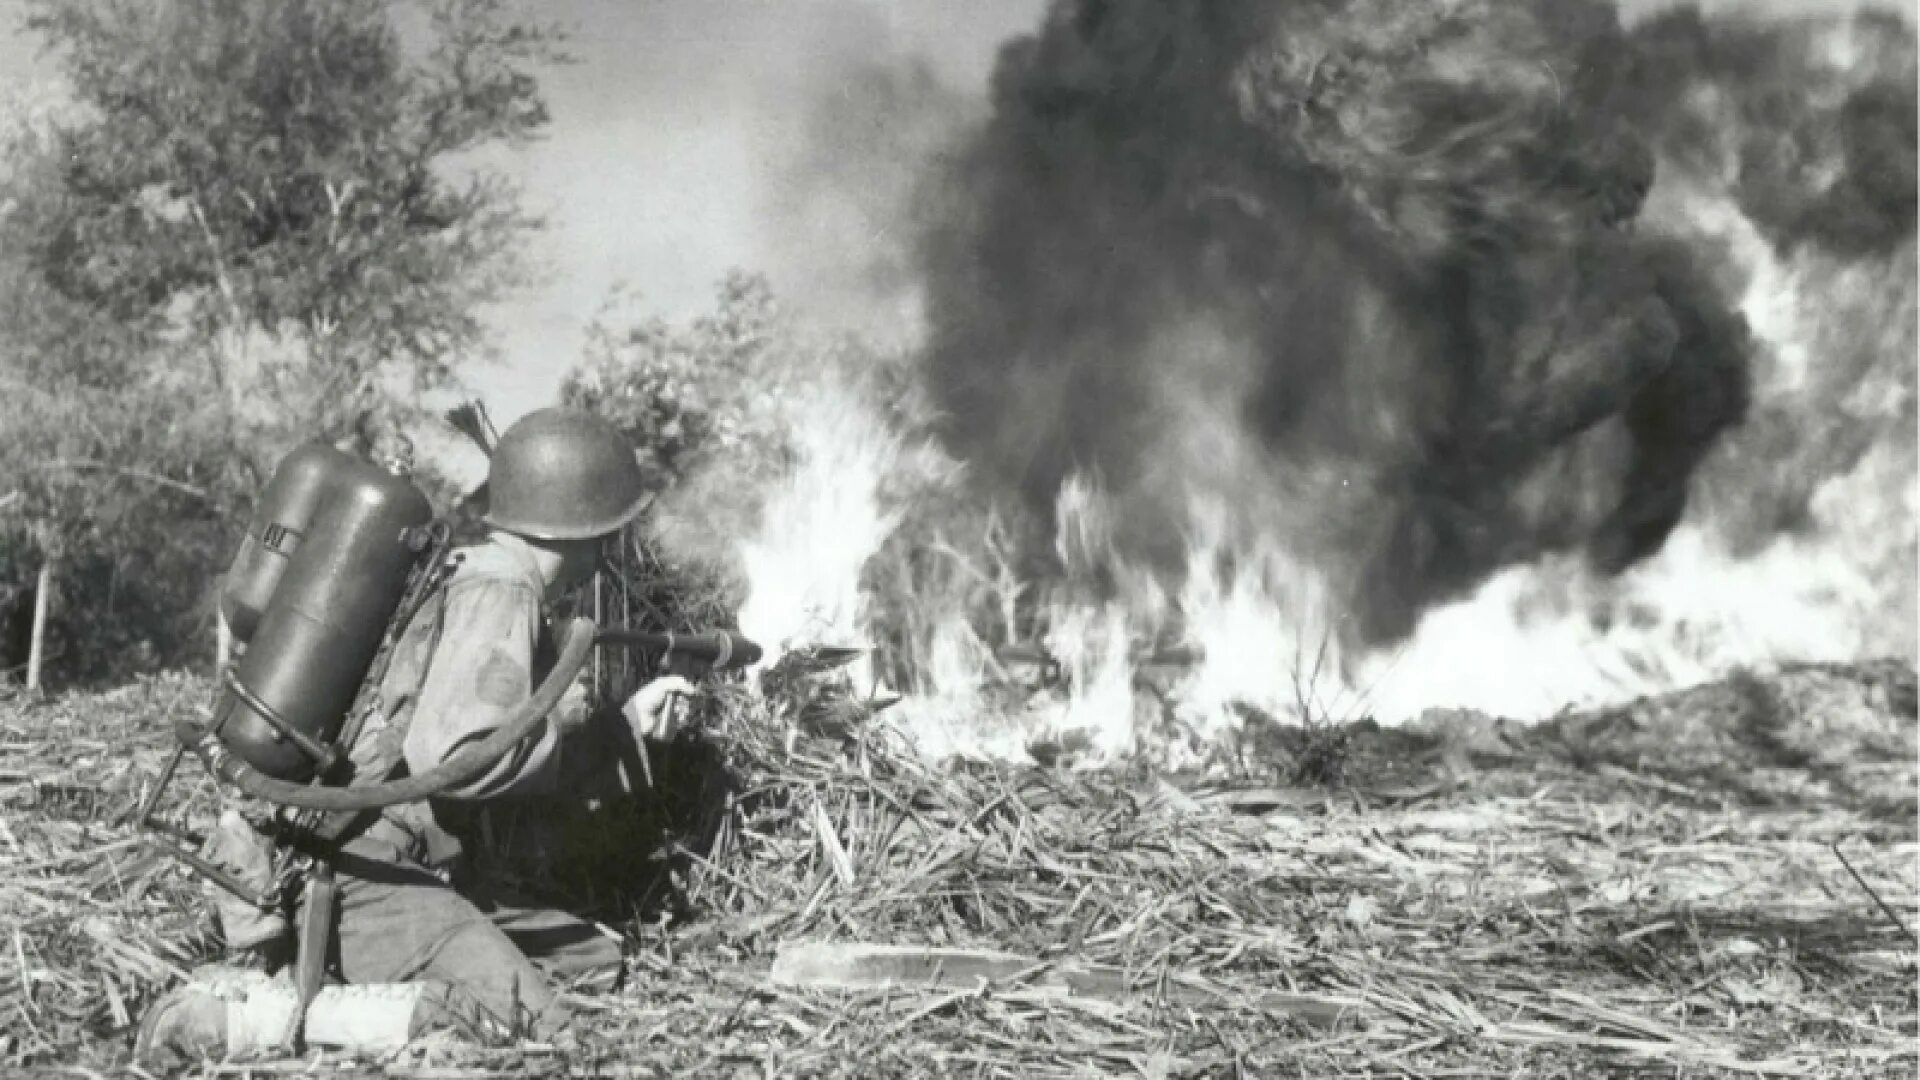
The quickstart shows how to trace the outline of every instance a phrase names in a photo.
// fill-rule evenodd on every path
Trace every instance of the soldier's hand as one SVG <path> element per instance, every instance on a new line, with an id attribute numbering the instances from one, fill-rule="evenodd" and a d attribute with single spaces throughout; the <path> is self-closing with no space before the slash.
<path id="1" fill-rule="evenodd" d="M 629 724 L 636 738 L 668 741 L 675 737 L 685 724 L 690 699 L 700 691 L 684 677 L 673 675 L 654 679 L 639 689 L 622 707 L 622 714 Z"/>
<path id="2" fill-rule="evenodd" d="M 566 689 L 550 714 L 557 717 L 581 717 L 587 714 L 592 700 L 592 691 L 590 687 L 590 675 L 585 670 Z"/>

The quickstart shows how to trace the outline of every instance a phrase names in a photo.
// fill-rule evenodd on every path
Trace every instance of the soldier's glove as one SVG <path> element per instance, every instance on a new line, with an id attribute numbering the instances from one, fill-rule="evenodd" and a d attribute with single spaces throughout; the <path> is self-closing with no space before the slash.
<path id="1" fill-rule="evenodd" d="M 685 725 L 689 700 L 700 692 L 685 677 L 670 675 L 652 680 L 635 692 L 622 707 L 621 711 L 636 739 L 671 741 Z"/>

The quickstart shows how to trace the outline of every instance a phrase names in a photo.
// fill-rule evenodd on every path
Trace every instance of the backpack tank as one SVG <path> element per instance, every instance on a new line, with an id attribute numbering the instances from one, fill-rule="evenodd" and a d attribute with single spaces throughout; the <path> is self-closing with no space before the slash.
<path id="1" fill-rule="evenodd" d="M 419 553 L 421 529 L 433 520 L 429 500 L 408 480 L 324 444 L 309 444 L 287 455 L 270 482 L 222 590 L 222 609 L 237 637 L 248 643 L 217 704 L 212 727 L 225 747 L 268 776 L 297 782 L 313 775 L 351 708 L 399 604 Z"/>
<path id="2" fill-rule="evenodd" d="M 331 446 L 319 442 L 303 445 L 284 457 L 265 489 L 224 581 L 220 598 L 221 613 L 237 642 L 250 641 L 295 550 L 305 536 L 332 481 L 350 471 L 354 458 Z"/>

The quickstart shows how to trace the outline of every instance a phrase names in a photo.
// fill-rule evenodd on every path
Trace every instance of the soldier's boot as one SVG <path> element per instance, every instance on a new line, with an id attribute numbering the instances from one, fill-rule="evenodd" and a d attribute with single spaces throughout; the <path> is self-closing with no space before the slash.
<path id="1" fill-rule="evenodd" d="M 137 1061 L 154 1064 L 219 1057 L 239 1057 L 288 1052 L 297 997 L 293 986 L 257 972 L 203 969 L 187 984 L 161 997 L 144 1016 L 136 1041 L 135 1054 Z M 446 1029 L 458 1035 L 472 1023 L 448 1008 L 447 988 L 438 982 L 326 986 L 315 997 L 306 1014 L 304 1036 L 307 1046 L 348 1051 L 375 1052 L 397 1049 L 430 1030 Z"/>
<path id="2" fill-rule="evenodd" d="M 252 991 L 272 986 L 273 978 L 260 971 L 212 965 L 196 970 L 189 982 L 163 995 L 148 1008 L 139 1027 L 134 1049 L 136 1062 L 162 1065 L 175 1060 L 224 1056 L 227 1046 L 229 1005 L 244 1000 Z"/>

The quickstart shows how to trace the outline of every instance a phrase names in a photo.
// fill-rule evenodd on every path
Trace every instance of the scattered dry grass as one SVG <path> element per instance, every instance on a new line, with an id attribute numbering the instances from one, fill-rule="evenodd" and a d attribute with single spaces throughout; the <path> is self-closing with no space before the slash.
<path id="1" fill-rule="evenodd" d="M 1355 729 L 1341 789 L 1281 787 L 1262 777 L 1215 786 L 1148 774 L 925 767 L 861 724 L 834 738 L 795 732 L 731 709 L 725 745 L 735 782 L 708 855 L 678 852 L 673 922 L 632 919 L 629 976 L 619 991 L 579 999 L 587 1019 L 575 1044 L 480 1053 L 426 1045 L 380 1063 L 322 1063 L 393 1075 L 1561 1076 L 1630 1073 L 1664 1076 L 1911 1076 L 1917 1066 L 1915 740 L 1913 672 L 1900 665 L 1798 669 L 1517 729 L 1473 715 L 1436 715 L 1410 730 Z M 131 846 L 124 813 L 161 761 L 167 712 L 203 704 L 203 683 L 167 677 L 96 697 L 0 706 L 0 1069 L 72 1074 L 124 1072 L 130 1025 L 150 998 L 212 952 L 190 882 Z M 1002 950 L 1034 958 L 1018 975 L 976 985 L 833 992 L 772 985 L 766 972 L 784 943 L 861 942 Z M 312 1061 L 204 1066 L 222 1076 L 307 1071 Z M 212 805 L 203 788 L 189 793 L 192 814 Z"/>

